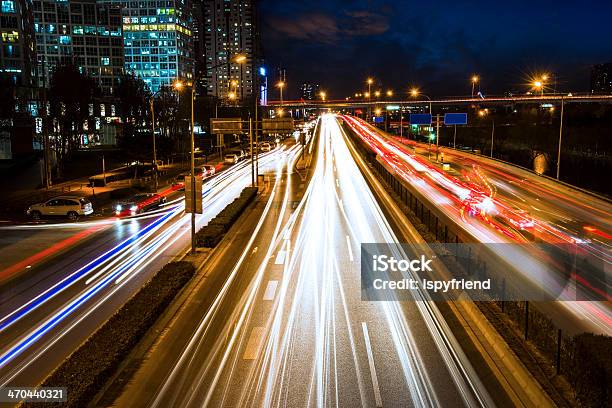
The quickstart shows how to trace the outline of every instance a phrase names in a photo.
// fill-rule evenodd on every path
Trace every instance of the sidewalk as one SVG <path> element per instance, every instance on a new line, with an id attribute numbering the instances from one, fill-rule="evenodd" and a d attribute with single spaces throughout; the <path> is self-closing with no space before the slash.
<path id="1" fill-rule="evenodd" d="M 95 215 L 102 215 L 102 210 L 110 205 L 112 201 L 139 192 L 153 190 L 153 179 L 151 175 L 134 179 L 129 179 L 106 183 L 105 187 L 96 186 L 91 188 L 89 178 L 103 175 L 95 174 L 53 185 L 48 191 L 43 188 L 12 191 L 5 191 L 0 201 L 0 222 L 23 221 L 27 219 L 25 212 L 28 206 L 38 202 L 42 202 L 59 195 L 68 195 L 88 198 L 92 202 Z M 189 170 L 189 162 L 180 162 L 167 165 L 159 166 L 158 179 L 158 190 L 167 188 L 178 175 Z M 218 154 L 214 153 L 207 158 L 207 164 L 218 164 Z M 204 165 L 204 159 L 196 159 L 196 165 Z M 108 173 L 113 172 L 112 168 Z"/>

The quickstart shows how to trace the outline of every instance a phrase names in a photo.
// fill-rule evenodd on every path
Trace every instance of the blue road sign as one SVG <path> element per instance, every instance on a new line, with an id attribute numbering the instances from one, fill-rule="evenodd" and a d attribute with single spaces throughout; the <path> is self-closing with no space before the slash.
<path id="1" fill-rule="evenodd" d="M 384 121 L 384 117 L 382 116 L 374 116 L 374 118 L 373 118 L 375 123 L 383 123 Z"/>
<path id="2" fill-rule="evenodd" d="M 467 113 L 446 113 L 444 117 L 444 124 L 447 125 L 463 125 L 467 124 Z"/>
<path id="3" fill-rule="evenodd" d="M 430 114 L 410 114 L 410 119 L 409 121 L 411 125 L 431 125 L 432 121 L 432 115 Z"/>

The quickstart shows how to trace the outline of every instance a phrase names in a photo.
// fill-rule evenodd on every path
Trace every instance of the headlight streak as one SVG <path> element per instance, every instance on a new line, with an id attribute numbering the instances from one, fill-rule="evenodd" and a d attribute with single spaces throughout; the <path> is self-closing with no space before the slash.
<path id="1" fill-rule="evenodd" d="M 150 405 L 154 407 L 159 406 L 166 406 L 161 400 L 167 396 L 169 389 L 179 376 L 180 372 L 189 362 L 190 353 L 194 352 L 200 346 L 200 342 L 207 330 L 209 322 L 215 317 L 224 298 L 236 276 L 238 271 L 244 260 L 250 251 L 258 232 L 261 228 L 266 217 L 277 194 L 278 187 L 281 179 L 277 178 L 273 187 L 268 201 L 261 217 L 250 239 L 236 264 L 230 273 L 219 293 L 215 298 L 211 306 L 199 324 L 189 341 L 183 352 L 177 360 L 176 365 L 165 380 L 161 388 L 157 391 L 155 399 Z M 230 340 L 232 342 L 236 341 L 236 330 Z M 272 247 L 270 246 L 268 250 L 268 255 L 271 253 Z M 223 359 L 227 361 L 227 354 Z M 173 398 L 179 397 L 175 394 Z M 288 199 L 285 197 L 284 202 Z M 255 295 L 251 294 L 251 298 Z M 256 291 L 255 289 L 251 293 Z"/>
<path id="2" fill-rule="evenodd" d="M 344 288 L 346 277 L 340 274 L 338 254 L 338 242 L 343 244 L 344 240 L 338 241 L 333 225 L 345 224 L 356 242 L 371 242 L 375 238 L 370 225 L 373 221 L 385 239 L 394 239 L 384 231 L 390 231 L 389 226 L 354 163 L 350 163 L 350 156 L 332 116 L 323 116 L 323 124 L 316 168 L 305 194 L 283 229 L 279 231 L 278 224 L 263 262 L 259 267 L 244 299 L 239 302 L 232 317 L 224 330 L 231 337 L 222 345 L 216 345 L 206 364 L 194 378 L 190 376 L 188 394 L 179 405 L 209 405 L 214 394 L 221 391 L 224 401 L 230 389 L 216 390 L 218 381 L 229 359 L 233 359 L 228 376 L 232 376 L 237 363 L 248 325 L 255 308 L 254 299 L 260 288 L 264 272 L 274 251 L 282 245 L 287 251 L 279 290 L 272 306 L 272 313 L 265 324 L 264 333 L 268 333 L 259 355 L 250 367 L 248 375 L 241 377 L 242 391 L 233 400 L 240 406 L 271 406 L 288 404 L 288 372 L 291 368 L 290 356 L 294 349 L 298 327 L 300 309 L 313 310 L 312 329 L 314 344 L 310 385 L 307 389 L 308 405 L 324 406 L 339 404 L 336 329 L 346 326 L 362 407 L 369 404 L 357 351 L 359 347 L 352 327 L 357 319 L 349 311 L 350 303 Z M 402 311 L 396 306 L 371 304 L 372 313 L 384 313 L 413 401 L 416 406 L 435 406 L 439 402 L 431 385 Z M 187 356 L 195 352 L 195 344 L 200 345 L 207 331 L 204 326 L 221 301 L 221 293 L 190 339 L 189 343 L 158 394 L 154 406 L 161 406 L 163 395 L 168 393 L 180 371 L 186 370 Z M 202 381 L 219 351 L 217 347 L 224 347 L 212 381 L 202 385 Z M 342 177 L 341 192 L 349 206 L 344 212 L 337 194 L 335 177 Z M 468 405 L 477 405 L 469 394 L 467 385 L 458 385 Z M 199 387 L 206 387 L 203 402 L 195 400 Z M 340 327 L 337 321 L 335 307 L 339 307 L 344 319 Z M 297 235 L 291 249 L 288 239 L 295 227 Z M 463 377 L 449 366 L 451 373 L 459 375 L 455 382 L 462 383 Z M 446 341 L 437 347 L 450 347 Z M 331 158 L 338 162 L 335 171 Z M 359 294 L 350 292 L 351 300 Z M 436 330 L 428 323 L 434 337 Z M 368 217 L 371 211 L 378 215 Z M 335 176 L 333 171 L 340 172 L 340 176 Z M 443 359 L 449 364 L 447 354 Z M 178 403 L 174 397 L 171 403 Z"/>
<path id="3" fill-rule="evenodd" d="M 115 283 L 120 284 L 129 281 L 134 274 L 128 279 L 124 280 L 130 272 L 137 272 L 153 260 L 155 256 L 144 259 L 145 255 L 152 253 L 160 254 L 159 248 L 167 249 L 184 234 L 186 230 L 164 245 L 163 241 L 171 236 L 171 232 L 167 232 L 149 244 L 147 248 L 136 254 L 132 260 L 123 264 L 111 274 L 80 295 L 75 298 L 63 309 L 20 340 L 0 356 L 0 367 L 4 366 L 52 329 L 75 310 L 110 283 L 113 278 L 120 276 Z M 122 251 L 118 256 L 122 257 L 142 238 L 144 234 L 151 236 L 155 227 L 165 222 L 182 211 L 182 204 L 170 213 L 166 207 L 166 214 L 140 231 L 73 273 L 4 317 L 0 321 L 0 331 L 4 330 L 76 282 L 116 254 Z M 247 166 L 243 166 L 235 171 L 211 180 L 216 190 L 209 198 L 213 198 L 223 191 L 223 186 L 227 186 L 233 181 L 240 179 L 245 183 L 248 177 Z M 265 168 L 274 160 L 273 153 L 264 157 L 261 163 Z M 184 224 L 187 217 L 182 217 L 177 225 L 170 227 L 171 231 L 176 232 L 180 225 Z M 13 373 L 12 379 L 33 360 L 21 365 L 17 373 Z M 203 191 L 203 196 L 208 195 L 212 188 Z M 39 356 L 33 356 L 35 360 Z"/>
<path id="4" fill-rule="evenodd" d="M 525 242 L 524 238 L 514 233 L 510 234 L 508 229 L 500 226 L 491 220 L 481 220 L 475 217 L 466 217 L 466 207 L 460 207 L 439 205 L 440 209 L 447 213 L 449 217 L 461 219 L 463 229 L 478 242 L 488 243 L 517 242 Z M 543 221 L 536 221 L 534 229 L 542 234 L 544 241 L 574 244 L 578 245 L 582 248 L 609 265 L 612 261 L 607 244 L 602 248 L 596 245 L 584 241 L 574 235 L 566 233 L 550 223 Z M 584 302 L 576 302 L 568 300 L 561 303 L 563 307 L 582 320 L 586 317 L 593 325 L 588 329 L 602 333 L 610 334 L 611 320 L 609 307 L 604 303 L 598 302 L 587 308 Z M 409 155 L 402 155 L 401 151 L 383 136 L 370 129 L 362 120 L 347 116 L 341 117 L 354 129 L 359 136 L 375 150 L 381 145 L 388 149 L 387 154 L 392 155 L 396 154 L 410 166 L 414 166 L 414 159 Z M 546 266 L 541 264 L 539 259 L 528 259 L 528 255 L 515 250 L 497 254 L 503 259 L 513 265 L 517 259 L 522 259 L 527 267 L 522 267 L 520 272 L 528 279 L 542 285 L 542 275 L 538 271 L 547 270 Z M 440 202 L 435 189 L 437 184 L 444 187 L 447 191 L 454 191 L 445 183 L 438 183 L 447 177 L 429 177 L 434 182 L 427 185 L 420 183 L 420 190 L 434 203 Z M 495 168 L 491 165 L 485 165 L 488 171 L 510 180 L 517 180 L 512 176 Z M 510 217 L 518 217 L 515 211 L 497 200 L 493 202 L 499 207 Z M 549 273 L 543 286 L 549 288 L 554 294 L 558 284 Z M 537 190 L 547 196 L 547 194 L 558 195 L 555 191 L 538 186 Z M 591 208 L 598 213 L 602 211 L 590 205 L 578 203 L 570 199 L 573 204 L 580 207 Z M 566 291 L 562 296 L 566 299 L 575 299 L 574 292 Z M 405 178 L 410 183 L 414 183 L 414 177 Z M 452 152 L 452 154 L 465 155 L 461 152 Z M 437 169 L 427 173 L 439 173 Z M 593 309 L 599 309 L 597 313 L 593 313 Z M 566 197 L 560 197 L 562 203 Z M 421 168 L 419 163 L 415 168 Z M 535 187 L 532 182 L 529 187 Z M 600 316 L 606 316 L 603 320 Z"/>

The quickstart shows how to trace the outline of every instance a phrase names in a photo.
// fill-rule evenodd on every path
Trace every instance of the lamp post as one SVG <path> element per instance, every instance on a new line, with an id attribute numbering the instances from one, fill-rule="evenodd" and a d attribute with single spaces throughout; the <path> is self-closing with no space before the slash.
<path id="1" fill-rule="evenodd" d="M 475 86 L 479 81 L 479 77 L 477 75 L 473 75 L 471 79 L 472 89 L 471 94 L 472 98 L 473 96 L 474 98 Z"/>
<path id="2" fill-rule="evenodd" d="M 563 129 L 564 107 L 564 98 L 565 97 L 561 96 L 561 103 L 560 122 L 559 137 L 557 157 L 556 175 L 556 179 L 559 180 L 560 176 L 560 165 L 561 155 L 562 139 Z"/>
<path id="3" fill-rule="evenodd" d="M 283 89 L 285 86 L 286 85 L 284 81 L 280 80 L 276 85 L 279 89 L 280 95 L 280 101 L 281 107 L 284 103 L 283 102 Z"/>
<path id="4" fill-rule="evenodd" d="M 191 118 L 190 141 L 191 147 L 190 168 L 191 190 L 191 210 L 192 208 L 191 217 L 191 252 L 195 254 L 196 248 L 195 230 L 196 224 L 196 203 L 195 174 L 195 153 L 194 130 L 194 106 L 196 83 L 199 79 L 199 77 L 195 77 L 191 85 Z M 237 55 L 232 59 L 236 62 L 240 63 L 245 61 L 247 59 L 242 55 Z M 177 81 L 174 85 L 175 89 L 180 91 L 183 87 L 183 82 Z M 217 64 L 209 69 L 213 69 L 222 64 Z"/>
<path id="5" fill-rule="evenodd" d="M 432 102 L 430 97 L 420 92 L 417 88 L 413 88 L 410 92 L 411 96 L 416 98 L 417 97 L 419 96 L 427 98 L 427 99 L 429 102 L 429 113 L 431 116 L 432 112 Z"/>

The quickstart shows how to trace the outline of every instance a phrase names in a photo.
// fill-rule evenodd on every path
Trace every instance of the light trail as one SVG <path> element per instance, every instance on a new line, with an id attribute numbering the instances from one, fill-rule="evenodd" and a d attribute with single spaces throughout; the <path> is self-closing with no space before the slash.
<path id="1" fill-rule="evenodd" d="M 153 213 L 143 214 L 141 218 L 158 217 L 152 223 L 138 230 L 132 235 L 84 266 L 66 276 L 62 280 L 41 292 L 0 318 L 0 333 L 9 329 L 18 321 L 24 319 L 51 300 L 63 294 L 81 280 L 91 274 L 84 287 L 77 288 L 77 294 L 50 313 L 46 319 L 36 323 L 34 327 L 25 333 L 21 333 L 17 339 L 10 344 L 5 344 L 0 351 L 0 368 L 6 366 L 65 321 L 78 310 L 82 309 L 104 290 L 108 290 L 114 283 L 115 289 L 111 289 L 111 293 L 115 293 L 161 254 L 189 232 L 186 227 L 189 217 L 184 215 L 184 206 L 183 199 L 179 198 L 163 209 Z M 250 179 L 250 166 L 248 162 L 243 162 L 220 174 L 206 183 L 203 190 L 203 205 L 207 210 L 206 216 L 198 216 L 198 228 L 219 212 L 233 197 L 237 196 Z M 6 373 L 0 381 L 5 384 L 41 356 L 32 352 L 14 371 Z M 260 163 L 264 170 L 273 165 L 284 149 L 280 148 L 261 156 Z M 88 314 L 102 304 L 98 302 L 89 309 L 85 309 L 82 313 Z M 91 223 L 82 223 L 86 226 L 100 225 L 99 220 Z M 121 219 L 111 221 L 123 223 L 133 221 Z M 60 333 L 66 335 L 69 329 Z M 52 345 L 59 339 L 52 339 Z"/>
<path id="2" fill-rule="evenodd" d="M 269 407 L 290 404 L 325 406 L 331 405 L 374 406 L 376 401 L 368 361 L 367 345 L 363 336 L 362 321 L 377 328 L 369 331 L 371 352 L 378 379 L 391 375 L 394 385 L 380 381 L 381 405 L 388 398 L 421 407 L 439 406 L 452 390 L 439 388 L 420 354 L 421 345 L 432 335 L 435 347 L 443 350 L 437 371 L 444 370 L 446 381 L 457 386 L 457 394 L 466 406 L 486 406 L 490 399 L 479 382 L 468 378 L 474 371 L 468 367 L 457 368 L 458 363 L 469 365 L 468 360 L 460 361 L 455 353 L 447 350 L 453 343 L 441 337 L 439 315 L 432 312 L 432 306 L 418 306 L 419 312 L 426 313 L 427 333 L 413 334 L 414 329 L 399 306 L 384 302 L 361 302 L 358 263 L 351 260 L 346 245 L 350 245 L 349 237 L 356 242 L 396 242 L 396 238 L 349 152 L 334 116 L 326 114 L 321 120 L 314 170 L 303 196 L 290 216 L 286 215 L 291 173 L 281 203 L 281 211 L 272 234 L 264 239 L 268 248 L 248 287 L 239 299 L 227 299 L 226 295 L 247 254 L 253 253 L 250 240 L 222 289 L 192 335 L 157 393 L 152 406 L 216 406 Z M 253 326 L 263 330 L 264 340 L 254 358 L 246 367 L 241 358 Z M 271 307 L 266 305 L 265 318 L 261 322 L 263 293 L 268 287 L 261 282 L 279 280 Z M 233 305 L 223 315 L 223 330 L 212 333 L 208 329 L 224 304 Z M 389 374 L 388 361 L 400 361 L 396 370 Z M 284 250 L 284 258 L 277 265 L 274 254 Z M 384 353 L 390 359 L 376 361 Z M 400 393 L 389 397 L 392 388 Z"/>
<path id="3" fill-rule="evenodd" d="M 418 186 L 421 193 L 452 219 L 477 242 L 490 243 L 514 243 L 529 242 L 515 226 L 522 225 L 529 220 L 539 240 L 546 242 L 573 246 L 583 250 L 600 260 L 605 265 L 603 270 L 608 270 L 612 260 L 612 253 L 608 242 L 603 245 L 597 245 L 585 239 L 579 230 L 567 233 L 546 220 L 533 217 L 525 217 L 521 212 L 522 202 L 507 202 L 506 198 L 493 193 L 497 190 L 489 186 L 489 181 L 477 164 L 473 165 L 478 183 L 462 181 L 455 177 L 447 174 L 428 160 L 413 152 L 408 151 L 404 144 L 385 136 L 360 119 L 348 116 L 341 117 L 361 139 L 374 151 L 378 153 L 380 158 L 408 183 Z M 559 283 L 555 278 L 555 274 L 537 254 L 533 255 L 524 250 L 507 246 L 504 251 L 497 251 L 498 255 L 510 265 L 520 265 L 519 272 L 539 286 L 547 289 L 554 293 L 559 293 Z M 608 334 L 612 333 L 610 308 L 602 301 L 586 307 L 584 302 L 574 302 L 575 292 L 563 291 L 561 305 L 579 318 L 586 317 L 593 325 L 592 330 Z M 593 293 L 610 300 L 610 287 L 600 289 L 592 288 Z M 516 182 L 515 177 L 495 169 L 494 175 Z M 539 186 L 537 192 L 547 192 L 542 198 L 556 197 L 556 193 Z M 495 216 L 482 209 L 497 210 Z M 486 171 L 492 171 L 493 165 L 485 165 Z M 609 230 L 609 217 L 605 222 Z M 593 208 L 587 204 L 581 204 L 587 208 Z M 557 217 L 557 211 L 550 211 Z M 563 204 L 569 200 L 562 199 Z M 445 154 L 450 155 L 448 148 Z M 541 206 L 545 201 L 539 201 Z"/>

